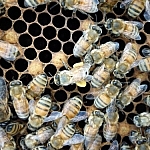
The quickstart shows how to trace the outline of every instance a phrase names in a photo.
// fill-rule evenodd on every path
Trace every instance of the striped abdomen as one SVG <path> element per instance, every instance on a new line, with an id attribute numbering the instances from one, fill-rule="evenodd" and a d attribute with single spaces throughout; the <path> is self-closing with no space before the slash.
<path id="1" fill-rule="evenodd" d="M 138 67 L 140 70 L 140 71 L 145 72 L 150 72 L 150 57 L 148 57 L 143 59 L 142 59 L 139 64 Z"/>

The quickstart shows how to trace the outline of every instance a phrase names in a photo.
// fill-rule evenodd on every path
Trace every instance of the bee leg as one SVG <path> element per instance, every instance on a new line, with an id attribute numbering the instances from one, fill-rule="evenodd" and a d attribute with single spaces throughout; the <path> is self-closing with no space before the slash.
<path id="1" fill-rule="evenodd" d="M 73 19 L 76 15 L 76 13 L 77 9 L 74 9 L 72 15 L 71 19 L 72 18 Z"/>
<path id="2" fill-rule="evenodd" d="M 68 64 L 66 63 L 61 59 L 60 59 L 62 62 L 64 66 L 67 70 L 70 70 L 70 68 Z"/>

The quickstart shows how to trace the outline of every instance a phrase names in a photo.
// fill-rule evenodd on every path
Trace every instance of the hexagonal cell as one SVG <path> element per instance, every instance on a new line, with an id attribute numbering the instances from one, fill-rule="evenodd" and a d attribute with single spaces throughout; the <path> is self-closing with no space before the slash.
<path id="1" fill-rule="evenodd" d="M 50 62 L 52 58 L 52 56 L 51 52 L 47 50 L 44 50 L 39 53 L 39 58 L 41 62 L 46 63 Z"/>
<path id="2" fill-rule="evenodd" d="M 59 102 L 63 102 L 67 99 L 67 95 L 65 91 L 63 90 L 60 90 L 56 91 L 54 95 L 55 99 Z"/>
<path id="3" fill-rule="evenodd" d="M 48 14 L 44 12 L 45 13 L 41 13 L 39 14 L 37 19 L 40 25 L 44 26 L 49 24 L 51 21 L 51 16 Z"/>
<path id="4" fill-rule="evenodd" d="M 47 45 L 47 41 L 42 37 L 37 37 L 34 41 L 34 45 L 37 50 L 41 50 L 45 49 L 45 48 Z"/>
<path id="5" fill-rule="evenodd" d="M 5 30 L 5 31 L 11 28 L 12 24 L 12 22 L 9 18 L 3 17 L 1 17 L 0 20 L 0 28 L 1 30 Z"/>
<path id="6" fill-rule="evenodd" d="M 52 22 L 53 24 L 56 28 L 60 28 L 64 27 L 65 23 L 65 17 L 64 17 L 60 15 L 57 15 L 56 17 L 55 15 Z"/>
<path id="7" fill-rule="evenodd" d="M 28 64 L 27 60 L 23 59 L 18 59 L 17 61 L 16 59 L 15 65 L 15 69 L 20 72 L 22 72 L 26 70 L 28 66 Z"/>
<path id="8" fill-rule="evenodd" d="M 13 24 L 14 29 L 17 33 L 21 33 L 25 32 L 27 28 L 27 24 L 23 21 L 21 20 L 17 20 L 16 22 L 15 20 L 14 26 Z"/>
<path id="9" fill-rule="evenodd" d="M 18 19 L 21 15 L 21 11 L 18 7 L 14 6 L 13 6 L 9 8 L 8 11 L 8 16 L 13 20 L 14 20 Z"/>

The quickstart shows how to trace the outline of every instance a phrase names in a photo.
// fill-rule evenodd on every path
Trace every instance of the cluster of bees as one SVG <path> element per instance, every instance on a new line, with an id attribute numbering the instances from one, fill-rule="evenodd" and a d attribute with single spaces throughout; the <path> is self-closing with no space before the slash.
<path id="1" fill-rule="evenodd" d="M 118 130 L 118 122 L 119 116 L 118 111 L 123 109 L 127 106 L 137 97 L 143 94 L 149 87 L 145 84 L 141 84 L 141 79 L 137 78 L 130 83 L 123 91 L 121 91 L 122 85 L 121 81 L 119 79 L 125 78 L 132 68 L 138 67 L 141 72 L 150 72 L 150 49 L 146 48 L 141 49 L 144 57 L 138 60 L 137 57 L 140 50 L 134 40 L 141 40 L 139 30 L 143 28 L 143 23 L 136 21 L 127 21 L 119 18 L 115 19 L 109 18 L 106 21 L 89 26 L 83 33 L 73 48 L 73 56 L 81 58 L 82 62 L 75 63 L 71 69 L 63 60 L 62 62 L 67 70 L 59 71 L 54 75 L 54 83 L 59 86 L 67 86 L 71 84 L 75 84 L 80 87 L 85 87 L 87 82 L 91 83 L 92 89 L 96 89 L 97 92 L 88 94 L 86 98 L 90 100 L 94 98 L 94 104 L 95 110 L 90 113 L 80 110 L 83 104 L 82 96 L 78 95 L 67 100 L 61 112 L 51 109 L 54 105 L 53 100 L 49 94 L 41 96 L 45 89 L 48 81 L 48 76 L 44 73 L 40 74 L 34 77 L 32 81 L 25 87 L 20 80 L 14 80 L 9 83 L 9 87 L 8 89 L 4 78 L 0 76 L 0 87 L 1 91 L 0 96 L 0 123 L 6 123 L 5 128 L 0 127 L 0 146 L 1 150 L 14 150 L 17 148 L 16 143 L 13 137 L 27 129 L 32 131 L 19 141 L 22 149 L 43 150 L 48 150 L 61 149 L 64 145 L 69 145 L 71 150 L 99 150 L 103 139 L 99 133 L 99 128 L 103 125 L 103 135 L 107 142 L 111 142 L 109 150 L 119 150 L 119 144 L 115 138 Z M 111 11 L 115 6 L 119 0 L 58 0 L 61 6 L 66 9 L 73 10 L 73 16 L 77 9 L 91 18 L 91 16 L 87 13 L 96 13 L 99 9 L 105 14 Z M 132 130 L 128 136 L 131 142 L 134 146 L 135 150 L 150 150 L 150 112 L 144 112 L 133 117 L 133 121 L 136 127 L 140 129 L 143 128 L 145 135 L 144 135 L 138 130 Z M 125 0 L 121 2 L 120 8 L 128 7 L 128 15 L 133 18 L 136 18 L 145 8 L 144 16 L 147 21 L 150 21 L 150 0 Z M 130 40 L 126 45 L 119 59 L 115 54 L 119 48 L 119 43 L 111 41 L 105 43 L 98 46 L 96 44 L 103 32 L 99 24 L 103 25 L 108 30 L 110 34 L 116 37 L 122 36 Z M 0 41 L 0 56 L 7 61 L 15 61 L 19 53 L 19 49 L 14 45 L 5 41 Z M 12 115 L 8 100 L 8 95 L 10 95 L 14 109 L 18 117 L 22 120 L 27 120 L 27 124 L 25 128 L 20 122 L 9 122 Z M 36 7 L 39 5 L 51 2 L 51 0 L 24 0 L 24 7 Z M 82 120 L 86 120 L 86 124 L 83 130 L 83 134 L 76 129 L 75 122 L 78 122 Z M 0 1 L 1 7 L 0 12 L 2 15 L 5 11 L 5 7 L 10 3 L 15 2 L 15 0 L 5 0 Z M 125 142 L 120 145 L 120 150 L 130 150 L 134 148 Z M 150 93 L 144 100 L 145 104 L 150 107 Z M 90 76 L 91 67 L 96 66 L 91 75 Z M 110 81 L 112 74 L 115 78 Z M 49 122 L 53 123 L 50 125 L 44 125 Z M 57 124 L 55 124 L 55 120 L 59 120 Z"/>

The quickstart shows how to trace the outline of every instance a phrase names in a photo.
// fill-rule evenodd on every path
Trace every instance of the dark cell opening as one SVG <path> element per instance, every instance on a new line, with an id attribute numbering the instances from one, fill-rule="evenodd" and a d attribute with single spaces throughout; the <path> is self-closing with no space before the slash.
<path id="1" fill-rule="evenodd" d="M 13 26 L 15 31 L 18 33 L 22 33 L 26 31 L 27 27 L 27 25 L 24 21 L 20 20 L 17 20 L 14 24 Z"/>
<path id="2" fill-rule="evenodd" d="M 54 90 L 55 90 L 59 89 L 59 85 L 58 87 L 54 82 L 54 81 L 53 77 L 50 81 L 49 86 Z"/>
<path id="3" fill-rule="evenodd" d="M 144 92 L 148 92 L 150 89 L 150 82 L 148 81 L 144 81 L 140 83 L 142 84 L 140 85 L 145 84 L 147 85 L 147 90 Z"/>
<path id="4" fill-rule="evenodd" d="M 58 32 L 58 38 L 62 41 L 64 42 L 69 40 L 70 38 L 70 31 L 68 29 L 62 28 L 64 29 L 60 29 Z"/>
<path id="5" fill-rule="evenodd" d="M 2 57 L 0 60 L 0 65 L 3 67 L 1 68 L 8 69 L 12 67 L 11 63 L 10 63 L 4 59 Z"/>
<path id="6" fill-rule="evenodd" d="M 129 77 L 133 76 L 134 72 L 134 68 L 132 68 L 126 75 L 126 77 Z"/>
<path id="7" fill-rule="evenodd" d="M 17 0 L 20 7 L 25 8 L 26 8 L 24 5 L 24 0 L 19 1 L 21 0 Z"/>
<path id="8" fill-rule="evenodd" d="M 5 30 L 5 31 L 11 28 L 12 24 L 12 22 L 9 18 L 3 17 L 1 18 L 0 19 L 0 28 L 1 30 Z"/>
<path id="9" fill-rule="evenodd" d="M 145 48 L 149 48 L 150 50 L 150 47 L 148 45 L 145 45 L 141 46 L 141 47 L 139 51 L 139 52 L 142 57 L 146 57 L 142 54 L 142 50 Z"/>
<path id="10" fill-rule="evenodd" d="M 52 58 L 52 56 L 51 52 L 47 51 L 49 50 L 43 50 L 45 51 L 41 51 L 39 55 L 39 58 L 41 62 L 46 63 L 50 62 Z"/>
<path id="11" fill-rule="evenodd" d="M 133 81 L 135 78 L 133 77 L 128 80 L 128 85 L 130 85 Z"/>
<path id="12" fill-rule="evenodd" d="M 78 95 L 80 94 L 76 92 L 72 92 L 70 95 L 70 99 L 71 98 Z"/>
<path id="13" fill-rule="evenodd" d="M 113 140 L 117 140 L 119 144 L 121 140 L 121 136 L 119 134 L 115 134 L 117 135 L 113 138 Z"/>
<path id="14" fill-rule="evenodd" d="M 59 67 L 59 71 L 61 71 L 66 70 L 66 69 L 63 65 L 60 69 Z"/>
<path id="15" fill-rule="evenodd" d="M 50 23 L 51 19 L 50 15 L 46 13 L 42 13 L 38 15 L 38 21 L 40 24 L 44 26 L 44 25 L 48 25 Z"/>
<path id="16" fill-rule="evenodd" d="M 118 2 L 117 5 L 117 7 L 114 7 L 113 10 L 116 15 L 122 15 L 124 13 L 125 9 L 120 9 L 120 2 Z"/>
<path id="17" fill-rule="evenodd" d="M 64 89 L 67 91 L 71 91 L 75 90 L 76 86 L 75 84 L 71 84 L 73 85 L 64 86 Z"/>
<path id="18" fill-rule="evenodd" d="M 132 102 L 124 108 L 124 111 L 127 112 L 131 112 L 134 108 L 134 106 Z"/>
<path id="19" fill-rule="evenodd" d="M 141 40 L 136 40 L 136 43 L 139 44 L 144 44 L 146 40 L 146 37 L 144 33 L 142 32 L 140 32 Z"/>
<path id="20" fill-rule="evenodd" d="M 18 73 L 15 71 L 11 69 L 12 70 L 8 70 L 5 75 L 6 79 L 10 81 L 15 80 L 19 79 L 18 78 Z"/>
<path id="21" fill-rule="evenodd" d="M 86 109 L 83 105 L 80 110 L 81 111 L 86 111 Z M 78 93 L 78 95 L 79 95 L 79 94 Z"/>
<path id="22" fill-rule="evenodd" d="M 58 16 L 54 16 L 53 21 L 52 21 L 54 26 L 57 28 L 62 28 L 65 24 L 65 18 L 63 16 L 57 15 Z"/>
<path id="23" fill-rule="evenodd" d="M 34 40 L 34 45 L 36 49 L 40 50 L 44 49 L 47 45 L 47 41 L 42 37 L 39 37 Z"/>
<path id="24" fill-rule="evenodd" d="M 33 36 L 37 36 L 41 34 L 41 29 L 42 31 L 41 27 L 36 23 L 31 24 L 29 25 L 29 29 L 28 29 L 30 34 Z"/>
<path id="25" fill-rule="evenodd" d="M 101 21 L 102 21 L 103 17 L 103 15 L 101 11 L 99 11 L 95 13 L 91 13 L 90 16 L 91 16 L 93 21 L 97 23 Z"/>
<path id="26" fill-rule="evenodd" d="M 48 47 L 50 51 L 55 52 L 59 52 L 61 48 L 61 44 L 60 41 L 56 40 L 51 40 L 49 43 Z"/>
<path id="27" fill-rule="evenodd" d="M 23 85 L 27 86 L 28 85 L 31 80 L 32 82 L 32 76 L 29 74 L 22 74 L 20 78 L 21 82 L 22 80 Z"/>
<path id="28" fill-rule="evenodd" d="M 141 112 L 146 112 L 146 105 L 142 103 L 136 105 L 136 110 L 138 114 L 143 113 Z"/>
<path id="29" fill-rule="evenodd" d="M 26 22 L 30 23 L 35 21 L 36 17 L 36 13 L 33 11 L 29 9 L 27 10 L 23 13 L 23 17 Z"/>
<path id="30" fill-rule="evenodd" d="M 32 43 L 32 39 L 30 35 L 28 34 L 22 34 L 21 36 L 20 34 L 19 41 L 20 45 L 24 47 L 27 47 L 31 45 Z"/>
<path id="31" fill-rule="evenodd" d="M 37 12 L 41 12 L 45 10 L 46 6 L 46 4 L 42 4 L 44 5 L 38 5 L 35 10 Z"/>
<path id="32" fill-rule="evenodd" d="M 144 25 L 144 31 L 148 34 L 150 34 L 150 29 L 149 31 L 150 23 L 150 22 L 146 22 Z"/>
<path id="33" fill-rule="evenodd" d="M 106 16 L 107 19 L 111 18 L 115 19 L 116 17 L 117 16 L 113 13 L 107 13 Z"/>
<path id="34" fill-rule="evenodd" d="M 15 20 L 19 18 L 21 14 L 21 10 L 17 7 L 15 6 L 13 6 L 9 8 L 8 11 L 8 15 L 11 19 Z"/>
<path id="35" fill-rule="evenodd" d="M 29 48 L 25 50 L 24 54 L 27 59 L 32 60 L 36 58 L 37 54 L 34 48 Z"/>
<path id="36" fill-rule="evenodd" d="M 47 75 L 47 76 L 51 77 L 51 75 L 54 76 L 57 70 L 55 66 L 52 64 L 50 64 L 46 66 L 44 70 L 44 71 Z"/>
<path id="37" fill-rule="evenodd" d="M 55 92 L 54 96 L 56 100 L 60 102 L 64 102 L 67 98 L 67 95 L 65 91 L 63 90 L 59 90 Z"/>
<path id="38" fill-rule="evenodd" d="M 86 95 L 84 95 L 83 98 L 83 102 L 85 106 L 92 106 L 94 102 L 94 99 L 90 100 L 86 98 Z"/>
<path id="39" fill-rule="evenodd" d="M 71 10 L 65 9 L 61 9 L 62 14 L 66 17 L 72 17 L 72 15 L 73 11 Z"/>
<path id="40" fill-rule="evenodd" d="M 125 44 L 125 42 L 121 39 L 117 39 L 114 41 L 119 43 L 119 47 L 118 51 L 123 50 L 124 50 Z"/>
<path id="41" fill-rule="evenodd" d="M 81 31 L 75 31 L 72 35 L 72 40 L 76 43 L 82 35 L 84 33 Z"/>
<path id="42" fill-rule="evenodd" d="M 100 26 L 102 30 L 102 32 L 101 36 L 104 35 L 106 35 L 108 31 L 104 26 Z"/>
<path id="43" fill-rule="evenodd" d="M 47 8 L 49 13 L 53 15 L 55 15 L 59 13 L 60 11 L 60 5 L 59 4 L 55 2 L 51 2 L 48 6 L 48 8 Z"/>
<path id="44" fill-rule="evenodd" d="M 43 34 L 45 38 L 49 40 L 54 38 L 55 36 L 56 38 L 56 29 L 54 27 L 50 26 L 47 27 L 43 29 Z"/>
<path id="45" fill-rule="evenodd" d="M 141 20 L 146 21 L 145 17 L 144 16 L 145 8 L 139 16 L 141 19 Z"/>
<path id="46" fill-rule="evenodd" d="M 110 37 L 109 36 L 105 36 L 101 38 L 100 43 L 101 44 L 105 44 L 107 42 L 111 41 Z"/>
<path id="47" fill-rule="evenodd" d="M 2 69 L 0 67 L 0 76 L 2 77 L 4 74 Z"/>
<path id="48" fill-rule="evenodd" d="M 76 15 L 80 20 L 84 20 L 87 19 L 88 16 L 87 15 L 82 13 L 83 12 L 77 11 L 76 10 Z"/>
<path id="49" fill-rule="evenodd" d="M 120 19 L 127 20 L 129 19 L 127 17 L 123 15 L 123 16 L 120 17 Z"/>
<path id="50" fill-rule="evenodd" d="M 123 137 L 122 141 L 123 141 L 129 144 L 130 146 L 131 142 L 128 136 L 124 136 L 126 137 Z"/>
<path id="51" fill-rule="evenodd" d="M 111 145 L 105 145 L 100 149 L 103 150 L 108 150 L 110 146 Z"/>
<path id="52" fill-rule="evenodd" d="M 69 57 L 68 62 L 69 66 L 72 67 L 73 67 L 74 64 L 80 62 L 81 62 L 80 58 L 74 57 L 74 55 L 73 55 Z"/>
<path id="53" fill-rule="evenodd" d="M 138 115 L 134 113 L 130 113 L 129 115 L 128 113 L 127 119 L 126 117 L 127 123 L 132 124 L 134 124 L 133 121 L 134 116 Z"/>
<path id="54" fill-rule="evenodd" d="M 142 95 L 139 96 L 132 101 L 137 102 L 138 102 L 142 100 Z"/>
<path id="55" fill-rule="evenodd" d="M 79 28 L 80 27 L 80 23 L 78 19 L 76 18 L 71 18 L 69 19 L 68 19 L 67 23 L 67 27 L 71 30 L 75 30 Z"/>
<path id="56" fill-rule="evenodd" d="M 126 84 L 127 85 L 126 79 L 124 78 L 120 79 L 116 79 L 119 80 L 121 83 L 123 88 Z"/>
<path id="57" fill-rule="evenodd" d="M 72 54 L 73 53 L 74 43 L 70 42 L 68 42 L 64 44 L 63 47 L 63 52 L 68 55 Z"/>
<path id="58" fill-rule="evenodd" d="M 51 96 L 51 92 L 49 88 L 45 88 L 44 93 L 41 94 L 41 97 L 48 94 L 49 95 Z"/>
<path id="59" fill-rule="evenodd" d="M 20 72 L 22 72 L 26 70 L 28 66 L 28 62 L 24 59 L 18 59 L 17 61 L 16 59 L 15 66 L 16 70 Z"/>
<path id="60" fill-rule="evenodd" d="M 118 112 L 119 116 L 119 120 L 117 121 L 122 122 L 125 120 L 126 114 L 122 111 L 120 111 Z"/>
<path id="61" fill-rule="evenodd" d="M 85 120 L 80 121 L 78 123 L 79 127 L 83 129 L 85 125 Z"/>
<path id="62" fill-rule="evenodd" d="M 79 87 L 77 86 L 78 89 L 80 93 L 87 93 L 90 89 L 90 84 L 88 82 L 85 87 Z"/>

